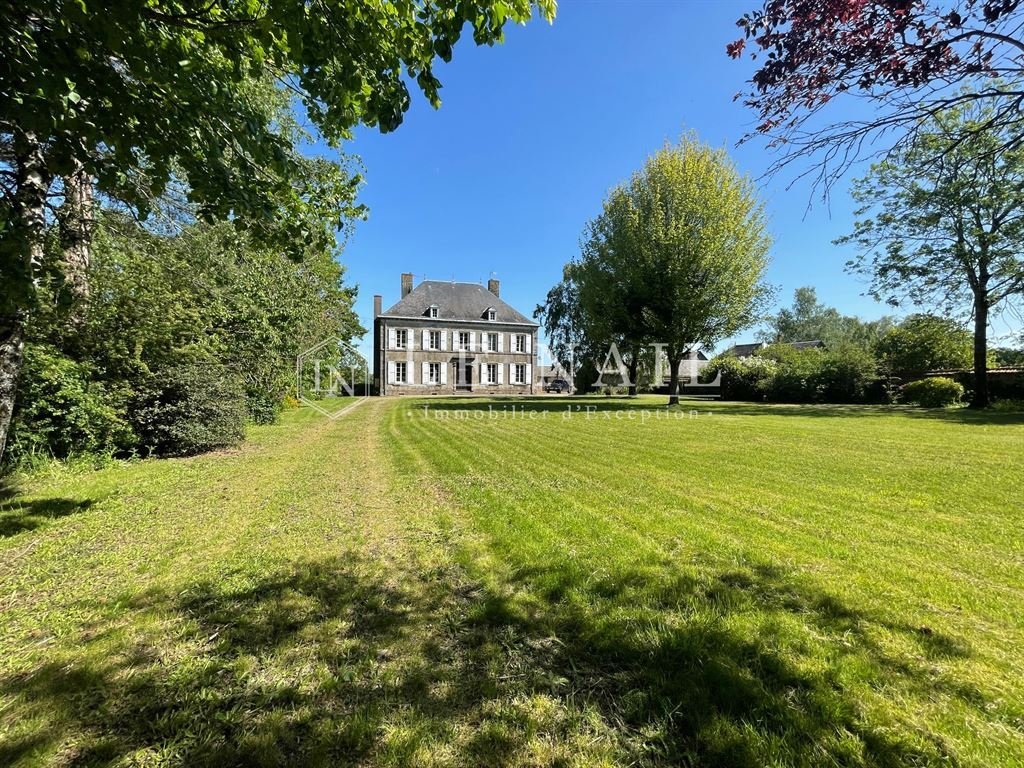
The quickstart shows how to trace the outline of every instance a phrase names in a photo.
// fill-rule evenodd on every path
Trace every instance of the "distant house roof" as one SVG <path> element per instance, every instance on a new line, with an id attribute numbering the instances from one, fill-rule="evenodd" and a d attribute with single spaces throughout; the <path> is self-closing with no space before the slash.
<path id="1" fill-rule="evenodd" d="M 495 318 L 493 322 L 538 325 L 481 285 L 472 283 L 426 280 L 417 285 L 411 292 L 383 313 L 384 317 L 427 318 L 431 307 L 437 307 L 437 319 L 459 321 L 488 321 L 488 310 L 494 310 Z"/>
<path id="2" fill-rule="evenodd" d="M 734 345 L 722 354 L 737 357 L 748 357 L 752 355 L 756 352 L 768 346 L 766 342 L 756 342 L 758 343 L 740 344 Z M 786 342 L 783 343 L 797 350 L 813 348 L 822 348 L 825 346 L 823 341 L 819 340 L 809 340 L 808 341 Z"/>
<path id="3" fill-rule="evenodd" d="M 747 357 L 751 355 L 755 352 L 767 346 L 763 341 L 758 343 L 740 344 L 734 345 L 728 349 L 722 354 L 737 357 Z"/>

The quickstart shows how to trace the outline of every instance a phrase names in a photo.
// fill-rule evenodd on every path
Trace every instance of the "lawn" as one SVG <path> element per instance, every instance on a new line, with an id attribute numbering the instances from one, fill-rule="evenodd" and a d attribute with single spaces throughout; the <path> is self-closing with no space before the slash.
<path id="1" fill-rule="evenodd" d="M 1012 766 L 1024 761 L 1024 415 L 888 408 L 771 406 L 693 402 L 668 413 L 657 399 L 548 398 L 525 400 L 372 400 L 333 421 L 306 409 L 289 412 L 280 425 L 256 428 L 241 449 L 188 459 L 117 464 L 95 471 L 65 469 L 19 479 L 0 506 L 0 765 L 381 765 L 907 765 Z"/>

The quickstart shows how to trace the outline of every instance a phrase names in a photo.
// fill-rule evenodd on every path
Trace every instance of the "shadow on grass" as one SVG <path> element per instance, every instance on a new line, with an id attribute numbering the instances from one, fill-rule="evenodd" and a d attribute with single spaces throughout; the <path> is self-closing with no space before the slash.
<path id="1" fill-rule="evenodd" d="M 987 703 L 978 691 L 935 673 L 934 660 L 965 658 L 971 652 L 956 639 L 923 627 L 895 624 L 861 612 L 770 567 L 723 571 L 697 579 L 661 570 L 586 577 L 562 565 L 519 570 L 503 594 L 492 593 L 449 571 L 396 576 L 369 569 L 354 556 L 297 565 L 289 570 L 193 584 L 182 592 L 145 594 L 128 607 L 129 614 L 157 617 L 164 634 L 128 641 L 111 629 L 84 634 L 81 646 L 31 673 L 0 680 L 0 694 L 16 700 L 4 717 L 53 720 L 54 728 L 10 734 L 0 747 L 4 765 L 58 748 L 66 765 L 107 765 L 123 762 L 188 766 L 410 764 L 432 755 L 459 765 L 558 764 L 572 760 L 655 765 L 957 765 L 942 741 L 897 718 L 875 721 L 842 676 L 851 667 L 866 685 L 902 690 L 913 698 L 954 697 L 984 713 Z M 919 652 L 894 658 L 872 638 L 883 629 L 913 644 Z M 734 619 L 761 615 L 758 632 L 739 629 Z"/>
<path id="2" fill-rule="evenodd" d="M 86 511 L 93 505 L 93 500 L 79 500 L 67 498 L 51 498 L 27 500 L 10 500 L 16 498 L 16 493 L 13 489 L 0 488 L 0 538 L 12 536 L 25 531 L 34 530 L 51 521 Z"/>

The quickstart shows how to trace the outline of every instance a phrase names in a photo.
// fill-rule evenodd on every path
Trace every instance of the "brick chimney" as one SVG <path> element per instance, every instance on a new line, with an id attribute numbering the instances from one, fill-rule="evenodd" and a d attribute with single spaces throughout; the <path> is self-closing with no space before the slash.
<path id="1" fill-rule="evenodd" d="M 487 285 L 488 291 L 496 296 L 500 296 L 500 284 L 498 279 L 490 278 Z"/>
<path id="2" fill-rule="evenodd" d="M 400 298 L 406 297 L 413 289 L 413 273 L 402 273 L 401 278 L 401 293 Z"/>
<path id="3" fill-rule="evenodd" d="M 373 295 L 373 317 L 376 318 L 382 313 L 382 295 Z"/>

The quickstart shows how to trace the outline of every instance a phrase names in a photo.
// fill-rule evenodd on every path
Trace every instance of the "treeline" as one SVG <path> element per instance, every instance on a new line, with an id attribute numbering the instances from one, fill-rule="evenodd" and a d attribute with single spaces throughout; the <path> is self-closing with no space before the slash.
<path id="1" fill-rule="evenodd" d="M 303 250 L 288 255 L 235 225 L 186 222 L 163 232 L 116 211 L 103 210 L 95 223 L 86 278 L 88 300 L 69 301 L 61 242 L 56 229 L 49 233 L 38 288 L 40 300 L 26 328 L 25 350 L 6 462 L 19 465 L 41 458 L 66 458 L 78 455 L 184 455 L 234 444 L 241 440 L 246 422 L 272 422 L 294 387 L 295 355 L 330 335 L 348 339 L 363 333 L 353 309 L 355 289 L 345 285 L 334 247 L 315 239 Z"/>
<path id="2" fill-rule="evenodd" d="M 818 303 L 813 287 L 797 288 L 793 304 L 771 317 L 761 338 L 768 345 L 743 358 L 723 353 L 711 361 L 701 373 L 701 380 L 710 381 L 719 376 L 723 399 L 799 403 L 864 403 L 917 402 L 927 405 L 944 405 L 956 403 L 968 392 L 960 382 L 929 379 L 932 383 L 908 386 L 937 371 L 969 371 L 973 364 L 973 334 L 954 319 L 927 314 L 913 314 L 898 322 L 889 316 L 866 322 Z M 987 366 L 1013 365 L 1022 355 L 1020 350 L 1002 348 L 989 350 Z M 821 341 L 822 347 L 794 346 L 794 342 Z M 1008 391 L 1003 396 L 1024 397 L 1024 392 Z"/>

